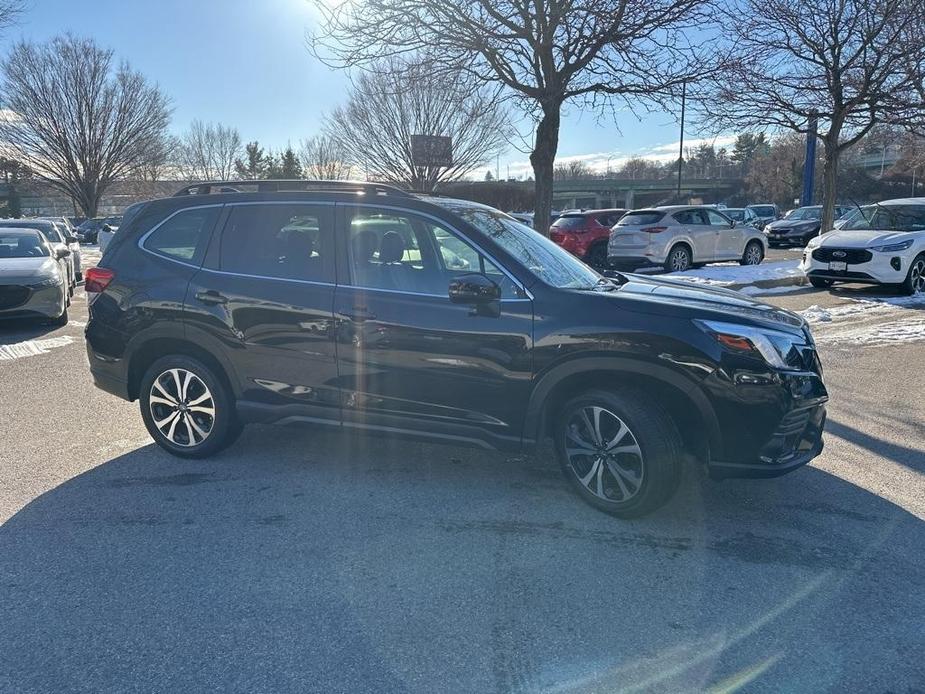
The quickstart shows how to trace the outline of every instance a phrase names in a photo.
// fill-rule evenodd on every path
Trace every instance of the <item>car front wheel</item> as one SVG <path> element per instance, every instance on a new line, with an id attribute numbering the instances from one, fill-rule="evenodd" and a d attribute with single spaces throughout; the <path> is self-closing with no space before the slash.
<path id="1" fill-rule="evenodd" d="M 554 424 L 557 453 L 563 472 L 576 492 L 592 506 L 621 518 L 637 517 L 652 511 L 667 502 L 676 490 L 680 479 L 682 443 L 675 424 L 663 409 L 640 392 L 628 389 L 617 392 L 592 390 L 568 401 L 561 410 Z"/>
<path id="2" fill-rule="evenodd" d="M 909 267 L 905 281 L 901 285 L 903 292 L 907 294 L 918 294 L 925 293 L 925 253 L 922 253 L 915 257 Z"/>
<path id="3" fill-rule="evenodd" d="M 762 244 L 757 241 L 750 241 L 746 246 L 742 257 L 740 260 L 740 265 L 758 265 L 764 260 L 764 250 Z"/>
<path id="4" fill-rule="evenodd" d="M 224 383 L 206 364 L 185 355 L 170 355 L 157 360 L 147 371 L 141 381 L 139 396 L 142 417 L 148 431 L 157 444 L 175 456 L 190 458 L 204 458 L 216 453 L 234 441 L 242 429 L 235 412 L 233 397 Z"/>

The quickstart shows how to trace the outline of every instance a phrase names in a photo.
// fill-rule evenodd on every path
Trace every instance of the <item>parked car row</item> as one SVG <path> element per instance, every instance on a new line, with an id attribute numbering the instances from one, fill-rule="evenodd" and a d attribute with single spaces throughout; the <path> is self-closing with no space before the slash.
<path id="1" fill-rule="evenodd" d="M 670 271 L 683 271 L 704 263 L 737 260 L 747 266 L 761 263 L 767 252 L 767 238 L 750 222 L 756 217 L 747 208 L 725 209 L 704 205 L 665 206 L 629 211 L 622 209 L 590 210 L 564 213 L 550 226 L 550 239 L 563 248 L 598 270 L 610 268 L 628 270 L 651 266 L 661 266 Z"/>

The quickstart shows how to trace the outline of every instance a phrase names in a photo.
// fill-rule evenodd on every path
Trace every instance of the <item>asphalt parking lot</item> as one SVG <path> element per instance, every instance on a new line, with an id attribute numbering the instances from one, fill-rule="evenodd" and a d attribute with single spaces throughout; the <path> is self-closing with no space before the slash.
<path id="1" fill-rule="evenodd" d="M 817 306 L 816 334 L 831 396 L 825 452 L 809 466 L 778 480 L 710 482 L 691 469 L 675 500 L 652 516 L 628 523 L 598 513 L 570 493 L 549 453 L 519 456 L 291 428 L 250 427 L 234 447 L 213 460 L 188 462 L 172 458 L 152 445 L 134 405 L 111 397 L 91 386 L 82 339 L 87 303 L 79 291 L 66 328 L 0 324 L 0 692 L 96 691 L 489 692 L 528 691 L 920 691 L 925 681 L 925 367 L 925 303 L 869 305 L 884 293 L 851 287 L 830 292 L 802 290 L 766 297 L 795 311 Z"/>

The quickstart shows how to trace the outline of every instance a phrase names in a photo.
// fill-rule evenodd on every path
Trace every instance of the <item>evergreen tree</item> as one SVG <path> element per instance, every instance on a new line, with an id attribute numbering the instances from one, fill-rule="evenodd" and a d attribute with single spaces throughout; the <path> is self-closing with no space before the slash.
<path id="1" fill-rule="evenodd" d="M 279 157 L 278 167 L 279 169 L 279 174 L 278 178 L 287 179 L 298 179 L 302 177 L 302 168 L 297 156 L 289 144 Z"/>
<path id="2" fill-rule="evenodd" d="M 245 151 L 245 156 L 243 160 L 239 158 L 235 163 L 235 168 L 236 172 L 241 179 L 252 180 L 266 178 L 268 174 L 268 161 L 269 157 L 259 145 L 257 141 L 246 144 Z"/>

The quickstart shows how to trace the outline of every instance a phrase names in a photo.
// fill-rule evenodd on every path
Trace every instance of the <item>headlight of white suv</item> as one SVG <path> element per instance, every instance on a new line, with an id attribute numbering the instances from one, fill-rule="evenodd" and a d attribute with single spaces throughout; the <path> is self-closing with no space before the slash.
<path id="1" fill-rule="evenodd" d="M 869 247 L 873 250 L 880 252 L 894 252 L 908 250 L 912 245 L 914 241 L 910 239 L 908 240 L 897 243 Z"/>
<path id="2" fill-rule="evenodd" d="M 805 338 L 787 332 L 760 328 L 733 323 L 701 320 L 694 320 L 695 324 L 713 337 L 728 350 L 746 354 L 750 352 L 760 356 L 773 368 L 788 370 L 800 370 L 792 362 L 792 358 L 799 353 L 799 348 L 805 346 Z"/>

